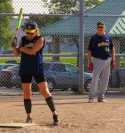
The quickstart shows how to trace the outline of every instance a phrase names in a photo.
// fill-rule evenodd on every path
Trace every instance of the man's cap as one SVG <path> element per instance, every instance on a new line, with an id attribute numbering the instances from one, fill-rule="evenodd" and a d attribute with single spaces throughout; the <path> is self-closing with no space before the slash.
<path id="1" fill-rule="evenodd" d="M 101 25 L 105 26 L 106 25 L 102 22 L 100 21 L 98 22 L 97 23 L 97 27 Z"/>
<path id="2" fill-rule="evenodd" d="M 24 31 L 29 33 L 33 33 L 36 32 L 36 31 L 38 27 L 36 23 L 34 22 L 27 22 L 24 27 Z"/>

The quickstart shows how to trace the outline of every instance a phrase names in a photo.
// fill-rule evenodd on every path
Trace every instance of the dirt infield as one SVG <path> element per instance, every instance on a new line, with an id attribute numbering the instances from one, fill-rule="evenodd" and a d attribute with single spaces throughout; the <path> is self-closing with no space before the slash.
<path id="1" fill-rule="evenodd" d="M 125 101 L 124 97 L 118 98 L 108 98 L 108 102 L 106 103 L 95 103 L 93 104 L 87 103 L 87 99 L 86 96 L 82 99 L 83 96 L 68 96 L 56 97 L 56 104 L 60 117 L 60 121 L 61 119 L 60 125 L 57 127 L 52 127 L 51 124 L 52 123 L 51 114 L 48 109 L 43 99 L 39 96 L 34 96 L 33 101 L 33 111 L 32 115 L 34 123 L 38 123 L 38 126 L 34 126 L 21 128 L 20 129 L 12 128 L 0 128 L 0 133 L 28 133 L 26 132 L 33 133 L 125 133 Z M 22 101 L 23 101 L 21 96 L 15 96 L 11 97 L 5 96 L 0 96 L 0 122 L 6 123 L 11 122 L 24 122 L 25 120 L 25 114 Z"/>

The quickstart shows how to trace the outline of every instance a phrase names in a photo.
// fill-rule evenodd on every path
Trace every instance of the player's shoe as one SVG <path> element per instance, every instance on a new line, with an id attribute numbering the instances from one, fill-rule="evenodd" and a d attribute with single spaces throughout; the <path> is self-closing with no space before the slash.
<path id="1" fill-rule="evenodd" d="M 103 98 L 98 98 L 97 100 L 98 102 L 102 102 L 102 103 L 107 101 Z"/>
<path id="2" fill-rule="evenodd" d="M 54 126 L 58 126 L 59 122 L 57 113 L 56 115 L 55 113 L 53 116 L 53 124 Z"/>
<path id="3" fill-rule="evenodd" d="M 31 117 L 27 117 L 26 119 L 26 123 L 32 123 L 32 118 Z"/>
<path id="4" fill-rule="evenodd" d="M 95 101 L 95 99 L 93 98 L 89 98 L 88 103 L 94 103 Z"/>

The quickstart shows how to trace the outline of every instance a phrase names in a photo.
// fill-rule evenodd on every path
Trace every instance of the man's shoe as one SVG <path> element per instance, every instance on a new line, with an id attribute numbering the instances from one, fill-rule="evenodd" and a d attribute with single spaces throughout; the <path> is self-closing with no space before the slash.
<path id="1" fill-rule="evenodd" d="M 88 103 L 94 103 L 95 102 L 94 98 L 89 98 Z"/>
<path id="2" fill-rule="evenodd" d="M 100 102 L 105 102 L 107 101 L 103 98 L 98 98 L 97 101 Z"/>

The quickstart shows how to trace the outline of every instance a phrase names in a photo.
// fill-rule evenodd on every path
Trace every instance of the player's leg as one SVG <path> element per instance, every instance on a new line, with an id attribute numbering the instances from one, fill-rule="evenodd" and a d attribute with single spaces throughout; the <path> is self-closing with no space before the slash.
<path id="1" fill-rule="evenodd" d="M 56 111 L 55 106 L 53 99 L 53 98 L 50 92 L 49 93 L 48 85 L 44 77 L 44 75 L 38 75 L 34 77 L 36 78 L 35 79 L 38 85 L 38 87 L 40 91 L 41 95 L 43 95 L 47 103 L 47 104 L 49 107 L 52 113 L 54 122 L 54 125 L 58 125 L 58 116 Z"/>
<path id="2" fill-rule="evenodd" d="M 104 61 L 103 67 L 104 66 L 102 71 L 100 75 L 100 79 L 98 91 L 98 102 L 104 102 L 105 93 L 108 87 L 109 78 L 110 74 L 110 71 L 111 59 L 107 59 L 109 60 Z"/>
<path id="3" fill-rule="evenodd" d="M 25 110 L 27 114 L 26 122 L 29 123 L 33 122 L 32 121 L 32 119 L 30 115 L 31 115 L 32 106 L 31 97 L 32 96 L 31 85 L 32 76 L 21 76 L 22 84 L 23 91 L 24 95 L 23 93 L 24 97 L 24 104 Z"/>
<path id="4" fill-rule="evenodd" d="M 97 92 L 99 81 L 101 79 L 99 79 L 101 71 L 102 71 L 102 67 L 103 67 L 100 59 L 98 59 L 94 58 L 94 67 L 92 81 L 89 95 L 89 102 L 93 102 L 95 97 L 97 96 Z"/>

